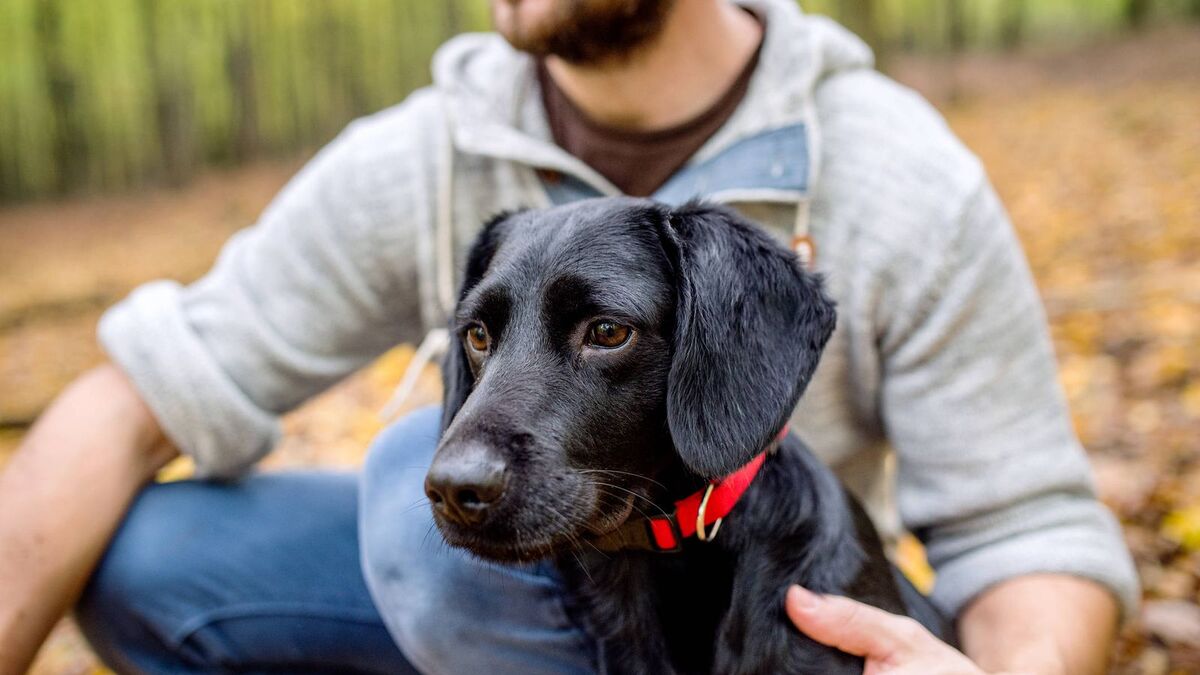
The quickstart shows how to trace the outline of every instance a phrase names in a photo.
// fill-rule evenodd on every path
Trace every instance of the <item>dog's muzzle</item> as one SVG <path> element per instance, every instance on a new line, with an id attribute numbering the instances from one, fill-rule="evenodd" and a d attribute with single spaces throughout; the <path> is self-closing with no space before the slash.
<path id="1" fill-rule="evenodd" d="M 477 526 L 485 521 L 490 509 L 504 496 L 507 480 L 507 464 L 493 449 L 481 443 L 467 442 L 440 450 L 426 475 L 425 492 L 435 512 L 446 520 L 462 526 Z"/>

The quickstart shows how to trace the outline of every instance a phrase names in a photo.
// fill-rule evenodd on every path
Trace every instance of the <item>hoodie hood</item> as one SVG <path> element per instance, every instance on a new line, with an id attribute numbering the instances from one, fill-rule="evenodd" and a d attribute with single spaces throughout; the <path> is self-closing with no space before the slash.
<path id="1" fill-rule="evenodd" d="M 561 171 L 589 183 L 601 193 L 617 194 L 617 190 L 605 179 L 553 143 L 542 106 L 533 57 L 514 49 L 495 32 L 458 35 L 439 49 L 433 60 L 434 87 L 445 99 L 453 145 L 458 152 L 494 157 Z M 804 14 L 795 3 L 787 0 L 739 0 L 738 4 L 757 14 L 766 23 L 760 60 L 742 104 L 727 123 L 695 154 L 690 163 L 705 162 L 743 139 L 793 125 L 806 125 L 810 163 L 816 158 L 818 120 L 814 119 L 813 92 L 822 79 L 840 71 L 873 67 L 872 52 L 859 38 L 827 18 Z M 817 174 L 817 166 L 806 167 L 809 185 Z"/>

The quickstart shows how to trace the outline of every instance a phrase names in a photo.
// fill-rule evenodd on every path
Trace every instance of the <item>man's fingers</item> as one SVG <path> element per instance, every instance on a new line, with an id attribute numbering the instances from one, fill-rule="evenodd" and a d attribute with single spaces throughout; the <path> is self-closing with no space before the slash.
<path id="1" fill-rule="evenodd" d="M 913 619 L 894 615 L 884 611 L 843 597 L 818 595 L 798 586 L 792 586 L 788 591 L 786 599 L 786 612 L 799 630 L 818 642 L 855 655 L 883 661 L 891 660 L 927 638 L 929 634 Z"/>

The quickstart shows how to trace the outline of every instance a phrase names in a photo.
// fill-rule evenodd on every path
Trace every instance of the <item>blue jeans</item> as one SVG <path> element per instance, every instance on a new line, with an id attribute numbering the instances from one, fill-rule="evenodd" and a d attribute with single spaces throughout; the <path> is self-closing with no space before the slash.
<path id="1" fill-rule="evenodd" d="M 349 473 L 313 472 L 257 475 L 231 485 L 193 481 L 150 486 L 139 496 L 90 582 L 77 608 L 77 619 L 95 650 L 117 671 L 140 673 L 280 672 L 395 673 L 449 673 L 487 672 L 491 675 L 596 672 L 593 641 L 568 617 L 562 583 L 549 565 L 501 566 L 479 561 L 446 546 L 433 525 L 422 485 L 439 433 L 439 410 L 431 408 L 416 412 L 383 432 L 370 450 L 361 478 Z"/>

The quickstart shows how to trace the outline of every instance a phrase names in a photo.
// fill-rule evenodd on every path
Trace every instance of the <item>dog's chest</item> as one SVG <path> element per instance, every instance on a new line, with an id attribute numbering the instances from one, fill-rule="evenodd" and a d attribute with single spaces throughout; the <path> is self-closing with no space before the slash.
<path id="1" fill-rule="evenodd" d="M 670 673 L 711 673 L 717 631 L 729 607 L 734 575 L 734 556 L 716 546 L 689 539 L 683 551 L 675 554 L 627 553 L 612 555 L 607 559 L 584 560 L 587 570 L 580 569 L 580 562 L 573 560 L 568 564 L 576 569 L 566 577 L 579 590 L 581 618 L 598 638 L 605 672 L 668 672 L 652 667 L 656 664 L 670 664 Z"/>

